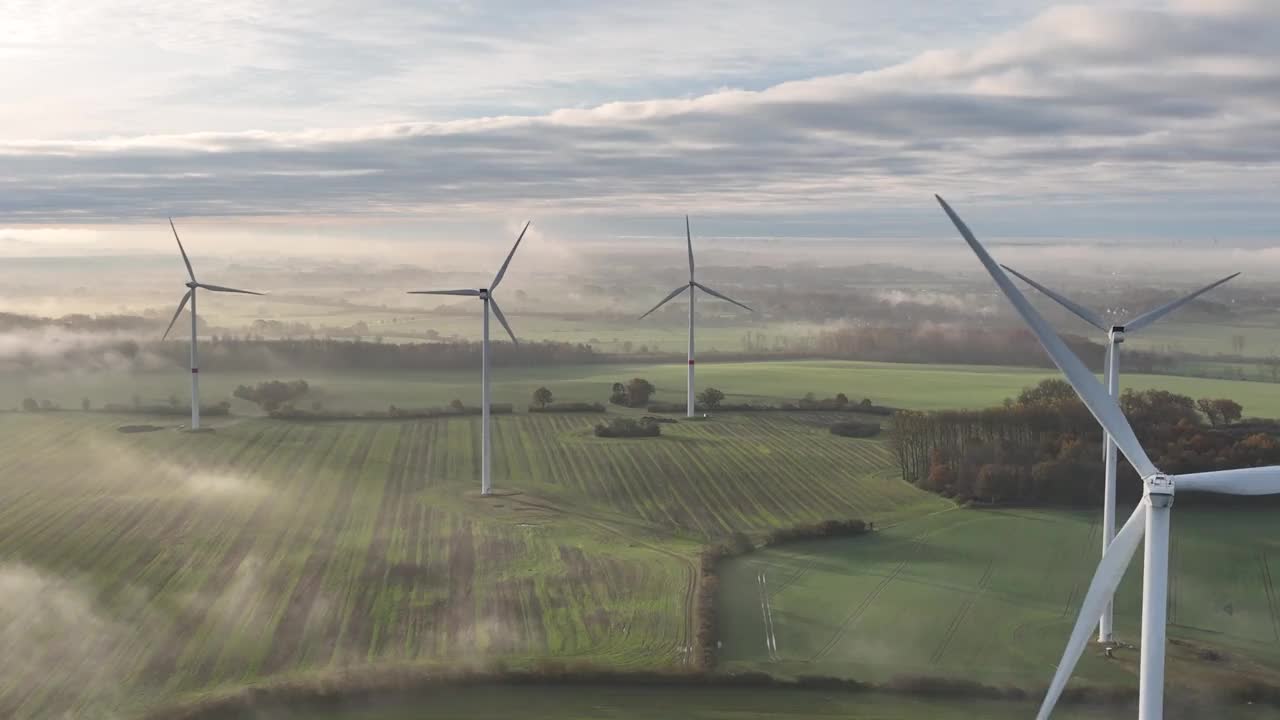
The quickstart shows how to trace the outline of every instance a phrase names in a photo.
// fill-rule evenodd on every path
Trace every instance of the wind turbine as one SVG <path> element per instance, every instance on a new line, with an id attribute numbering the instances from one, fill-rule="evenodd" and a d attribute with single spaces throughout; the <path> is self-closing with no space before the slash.
<path id="1" fill-rule="evenodd" d="M 198 430 L 200 426 L 199 377 L 197 346 L 197 327 L 196 292 L 198 288 L 218 292 L 246 294 L 261 296 L 262 293 L 202 283 L 197 281 L 191 264 L 171 218 L 168 219 L 190 279 L 185 285 L 188 289 L 182 298 L 172 319 L 165 331 L 162 340 L 166 338 L 186 305 L 190 302 L 191 310 L 191 330 L 190 353 L 191 385 L 191 430 Z"/>
<path id="2" fill-rule="evenodd" d="M 753 312 L 751 308 L 696 281 L 694 260 L 691 241 L 691 234 L 688 217 L 686 214 L 686 233 L 688 249 L 689 282 L 678 287 L 639 319 L 643 319 L 671 300 L 688 290 L 690 295 L 689 302 L 687 395 L 687 417 L 695 417 L 695 298 L 696 290 L 700 289 L 711 295 Z"/>
<path id="3" fill-rule="evenodd" d="M 1027 324 L 1084 403 L 1145 483 L 1143 499 L 1104 553 L 1085 596 L 1075 626 L 1037 716 L 1038 720 L 1048 719 L 1105 608 L 1124 575 L 1140 542 L 1145 539 L 1141 634 L 1139 720 L 1162 720 L 1163 714 L 1170 519 L 1176 486 L 1185 491 L 1241 495 L 1280 494 L 1280 468 L 1276 466 L 1173 475 L 1161 472 L 1148 457 L 1116 401 L 1025 298 L 955 212 L 940 196 L 936 199 L 1002 291 Z"/>
<path id="4" fill-rule="evenodd" d="M 1191 293 L 1121 324 L 1107 323 L 1099 315 L 1006 265 L 1001 267 L 1034 287 L 1080 318 L 1107 334 L 1107 346 L 1104 371 L 1109 395 L 1115 399 L 1119 393 L 1119 350 L 1127 334 L 1139 331 L 1192 300 L 1238 276 L 1238 272 L 1216 281 Z M 1104 554 L 1115 533 L 1115 505 L 1117 460 L 1115 444 L 1109 434 L 1105 437 L 1104 457 L 1105 461 L 1104 510 L 1101 545 Z M 1113 641 L 1113 604 L 1109 601 L 1099 624 L 1099 642 L 1107 643 Z"/>
<path id="5" fill-rule="evenodd" d="M 477 297 L 484 303 L 482 327 L 482 476 L 481 494 L 486 496 L 491 493 L 490 374 L 489 316 L 491 311 L 509 334 L 514 345 L 518 345 L 518 341 L 492 294 L 500 284 L 516 251 L 530 224 L 526 222 L 510 252 L 488 288 L 447 290 L 409 291 L 409 294 L 426 294 Z"/>

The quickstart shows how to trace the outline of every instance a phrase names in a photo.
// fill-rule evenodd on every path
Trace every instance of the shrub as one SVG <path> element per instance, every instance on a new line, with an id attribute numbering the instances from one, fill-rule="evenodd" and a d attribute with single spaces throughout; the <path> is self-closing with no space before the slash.
<path id="1" fill-rule="evenodd" d="M 709 409 L 716 409 L 725 398 L 725 394 L 717 388 L 712 387 L 708 387 L 698 394 L 697 399 L 698 403 Z"/>
<path id="2" fill-rule="evenodd" d="M 572 413 L 576 412 L 595 413 L 604 413 L 608 411 L 602 403 L 570 402 L 572 403 L 559 403 L 549 404 L 541 406 L 537 405 L 530 405 L 527 409 L 529 413 Z"/>
<path id="3" fill-rule="evenodd" d="M 309 385 L 305 380 L 285 381 L 272 380 L 253 386 L 240 385 L 233 391 L 233 396 L 258 405 L 263 410 L 269 413 L 286 404 L 290 404 L 309 391 Z M 177 406 L 176 398 L 171 398 L 171 404 Z"/>
<path id="4" fill-rule="evenodd" d="M 829 429 L 831 434 L 844 437 L 863 438 L 867 438 L 874 437 L 880 433 L 881 427 L 879 423 L 873 423 L 853 421 L 845 421 L 832 424 Z"/>
<path id="5" fill-rule="evenodd" d="M 639 421 L 628 418 L 616 418 L 604 423 L 596 425 L 594 429 L 594 434 L 599 437 L 612 438 L 624 438 L 657 437 L 661 435 L 661 428 L 658 423 Z"/>

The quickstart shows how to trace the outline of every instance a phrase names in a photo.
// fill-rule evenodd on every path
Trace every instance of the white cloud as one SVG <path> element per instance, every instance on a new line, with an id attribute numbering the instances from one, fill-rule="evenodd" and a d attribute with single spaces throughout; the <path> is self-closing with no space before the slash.
<path id="1" fill-rule="evenodd" d="M 175 214 L 220 217 L 291 215 L 338 217 L 525 215 L 644 215 L 692 206 L 709 213 L 866 215 L 880 213 L 933 213 L 928 196 L 936 190 L 993 205 L 1111 205 L 1152 213 L 1169 196 L 1263 204 L 1262 190 L 1279 180 L 1280 5 L 1240 0 L 1229 4 L 1180 1 L 1169 7 L 1062 6 L 1013 26 L 1017 11 L 1004 7 L 984 40 L 971 20 L 937 36 L 954 46 L 870 65 L 871 59 L 894 56 L 883 40 L 862 54 L 834 50 L 851 39 L 874 37 L 878 25 L 852 21 L 850 6 L 893 28 L 885 35 L 922 49 L 930 32 L 958 17 L 925 13 L 913 29 L 875 4 L 699 6 L 684 17 L 665 1 L 608 12 L 579 7 L 515 14 L 512 6 L 438 6 L 426 13 L 379 5 L 355 19 L 328 5 L 297 13 L 271 4 L 223 5 L 190 22 L 165 9 L 145 12 L 135 21 L 150 50 L 180 57 L 224 47 L 243 63 L 193 80 L 191 91 L 168 89 L 178 103 L 207 109 L 214 119 L 199 131 L 153 132 L 146 118 L 130 119 L 142 131 L 85 137 L 0 132 L 0 155 L 8 180 L 0 179 L 0 212 L 15 222 L 115 222 Z M 316 117 L 358 119 L 400 115 L 406 106 L 432 118 L 434 101 L 415 102 L 410 87 L 446 98 L 532 112 L 494 112 L 459 118 L 316 126 L 311 107 L 346 108 Z M 120 16 L 56 11 L 9 49 L 64 41 L 85 24 L 105 22 L 107 35 L 123 33 Z M 395 60 L 407 37 L 419 33 L 439 44 L 440 61 Z M 768 70 L 774 61 L 792 70 L 868 65 L 868 69 L 788 80 Z M 701 75 L 742 79 L 741 88 L 687 94 Z M 645 99 L 578 105 L 583 96 L 627 97 L 652 87 L 662 90 Z M 306 74 L 302 61 L 357 51 L 350 64 L 322 59 Z M 225 82 L 227 114 L 220 113 L 222 99 L 198 95 Z M 197 71 L 180 63 L 170 77 Z M 352 82 L 362 87 L 347 103 Z"/>

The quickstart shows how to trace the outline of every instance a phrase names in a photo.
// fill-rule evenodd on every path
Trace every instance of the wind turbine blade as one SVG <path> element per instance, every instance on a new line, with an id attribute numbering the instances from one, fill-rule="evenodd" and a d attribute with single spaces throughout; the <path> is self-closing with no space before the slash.
<path id="1" fill-rule="evenodd" d="M 1179 490 L 1208 492 L 1237 495 L 1261 495 L 1280 494 L 1280 466 L 1259 467 L 1185 474 L 1175 476 L 1175 487 Z"/>
<path id="2" fill-rule="evenodd" d="M 222 292 L 246 294 L 259 296 L 263 296 L 265 293 L 243 290 L 221 286 L 198 283 L 198 287 L 216 292 Z"/>
<path id="3" fill-rule="evenodd" d="M 755 312 L 753 309 L 731 298 L 705 286 L 700 283 L 694 282 L 693 284 L 700 289 L 709 294 L 738 306 L 743 308 L 751 312 Z"/>
<path id="4" fill-rule="evenodd" d="M 694 281 L 695 266 L 692 248 L 691 237 L 691 232 L 689 222 L 689 216 L 686 214 L 686 230 L 688 253 L 689 272 L 690 282 Z"/>
<path id="5" fill-rule="evenodd" d="M 1068 310 L 1087 322 L 1101 330 L 1106 331 L 1110 329 L 1109 325 L 1098 315 L 1062 295 L 1039 283 L 1008 266 L 1002 264 L 1001 267 L 1024 281 L 1061 305 Z"/>
<path id="6" fill-rule="evenodd" d="M 1064 653 L 1038 713 L 1037 720 L 1047 720 L 1059 699 L 1103 612 L 1122 579 L 1145 532 L 1145 517 L 1148 505 L 1143 499 L 1107 549 L 1100 562 L 1083 601 L 1077 620 Z"/>
<path id="7" fill-rule="evenodd" d="M 188 290 L 186 294 L 183 296 L 171 321 L 162 336 L 162 340 L 166 339 L 168 334 L 181 314 L 181 313 L 190 299 L 194 290 Z"/>
<path id="8" fill-rule="evenodd" d="M 481 291 L 474 289 L 460 289 L 458 290 L 415 291 L 407 291 L 407 294 L 423 294 L 442 295 L 465 296 L 475 297 L 481 295 Z"/>
<path id="9" fill-rule="evenodd" d="M 1241 273 L 1237 272 L 1208 285 L 1192 293 L 1158 308 L 1152 310 L 1125 324 L 1125 332 L 1137 331 L 1153 323 L 1157 320 L 1203 294 L 1237 277 Z"/>
<path id="10" fill-rule="evenodd" d="M 682 285 L 674 290 L 661 301 L 647 312 L 642 315 L 639 319 L 643 319 L 677 296 L 682 293 L 690 287 L 689 285 Z"/>
<path id="11" fill-rule="evenodd" d="M 490 306 L 499 322 L 509 334 L 514 345 L 518 345 L 519 343 L 504 315 L 494 299 L 490 296 L 488 305 Z"/>
<path id="12" fill-rule="evenodd" d="M 496 289 L 502 280 L 514 255 L 528 228 L 532 221 L 528 221 L 519 235 L 513 247 L 494 279 L 490 286 L 490 290 Z"/>
<path id="13" fill-rule="evenodd" d="M 190 262 L 176 230 L 176 227 L 171 217 L 169 219 L 172 231 L 179 247 L 182 258 L 187 269 L 192 282 L 195 282 L 196 280 L 192 266 Z"/>
<path id="14" fill-rule="evenodd" d="M 1138 441 L 1130 425 L 1113 398 L 1025 298 L 951 207 L 939 196 L 935 196 L 942 207 L 999 287 L 1032 330 L 1053 361 L 1064 374 L 1083 402 L 1142 478 L 1146 478 L 1158 472 Z"/>

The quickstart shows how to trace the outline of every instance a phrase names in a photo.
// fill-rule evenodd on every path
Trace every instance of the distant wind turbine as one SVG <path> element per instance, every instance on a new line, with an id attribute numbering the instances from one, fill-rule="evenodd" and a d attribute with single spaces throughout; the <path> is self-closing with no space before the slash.
<path id="1" fill-rule="evenodd" d="M 639 319 L 643 319 L 687 290 L 690 294 L 689 301 L 687 393 L 687 417 L 695 417 L 695 290 L 700 289 L 708 294 L 753 312 L 751 308 L 696 281 L 690 229 L 688 216 L 686 214 L 686 232 L 688 252 L 689 282 L 678 287 Z"/>
<path id="2" fill-rule="evenodd" d="M 484 304 L 482 327 L 482 483 L 481 491 L 483 495 L 489 495 L 492 489 L 491 480 L 490 384 L 490 361 L 489 316 L 491 311 L 509 334 L 514 345 L 518 345 L 518 341 L 492 294 L 500 284 L 516 251 L 530 224 L 526 222 L 510 252 L 488 288 L 448 290 L 409 291 L 409 294 L 424 294 L 478 297 Z"/>
<path id="3" fill-rule="evenodd" d="M 1119 393 L 1119 353 L 1126 334 L 1141 330 L 1194 299 L 1238 276 L 1238 272 L 1216 281 L 1191 293 L 1121 324 L 1108 323 L 1099 315 L 1006 265 L 1001 267 L 1034 287 L 1080 318 L 1107 334 L 1108 340 L 1105 363 L 1105 374 L 1109 395 L 1115 399 Z M 1105 434 L 1105 467 L 1104 512 L 1101 544 L 1104 555 L 1115 534 L 1116 476 L 1117 466 L 1116 445 L 1110 435 Z M 1099 642 L 1107 643 L 1113 641 L 1113 606 L 1110 599 L 1099 624 Z"/>
<path id="4" fill-rule="evenodd" d="M 171 217 L 169 221 L 190 279 L 185 285 L 188 289 L 182 298 L 174 315 L 164 333 L 162 340 L 166 338 L 186 305 L 190 303 L 191 313 L 190 367 L 191 371 L 191 430 L 199 430 L 200 424 L 199 377 L 197 346 L 197 329 L 196 290 L 200 288 L 216 292 L 235 293 L 262 296 L 262 293 L 202 283 L 197 281 L 190 261 L 183 247 Z"/>
<path id="5" fill-rule="evenodd" d="M 1145 484 L 1143 499 L 1104 554 L 1080 606 L 1079 616 L 1037 716 L 1038 720 L 1048 720 L 1088 642 L 1089 637 L 1123 577 L 1140 542 L 1144 549 L 1138 720 L 1163 720 L 1168 591 L 1168 570 L 1171 512 L 1177 485 L 1184 491 L 1239 495 L 1280 495 L 1280 466 L 1262 467 L 1173 475 L 1162 473 L 1145 452 L 1119 405 L 1025 298 L 951 207 L 938 196 L 939 203 L 998 286 L 1024 320 L 1081 399 Z"/>

